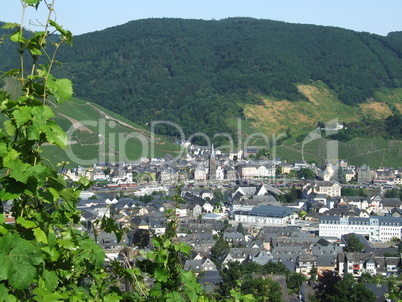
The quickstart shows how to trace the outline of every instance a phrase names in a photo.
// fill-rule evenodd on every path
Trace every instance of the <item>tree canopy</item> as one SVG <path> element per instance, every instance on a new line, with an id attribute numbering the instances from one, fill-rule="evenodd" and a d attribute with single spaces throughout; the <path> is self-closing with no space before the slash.
<path id="1" fill-rule="evenodd" d="M 185 134 L 192 134 L 201 131 L 209 135 L 224 131 L 231 133 L 226 121 L 229 117 L 244 117 L 243 105 L 250 103 L 260 103 L 261 98 L 266 96 L 293 101 L 307 101 L 298 91 L 294 83 L 308 83 L 312 80 L 325 82 L 345 104 L 354 105 L 364 102 L 382 87 L 400 87 L 402 71 L 402 42 L 395 33 L 386 37 L 337 28 L 311 25 L 293 24 L 268 20 L 258 20 L 250 18 L 232 18 L 216 21 L 173 19 L 164 18 L 133 21 L 123 25 L 75 37 L 74 47 L 60 50 L 60 60 L 66 63 L 57 73 L 72 79 L 77 96 L 97 103 L 143 125 L 158 120 L 168 120 L 177 124 L 184 129 Z M 0 53 L 0 70 L 8 70 L 12 61 L 7 43 Z M 162 124 L 155 129 L 160 133 L 179 136 L 178 128 Z M 397 133 L 400 128 L 393 127 L 400 122 L 391 118 L 387 123 Z"/>

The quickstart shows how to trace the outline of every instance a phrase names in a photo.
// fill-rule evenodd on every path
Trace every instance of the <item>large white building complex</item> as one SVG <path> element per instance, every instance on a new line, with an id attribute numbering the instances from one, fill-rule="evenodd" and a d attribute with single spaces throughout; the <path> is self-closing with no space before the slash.
<path id="1" fill-rule="evenodd" d="M 378 241 L 387 242 L 396 236 L 399 240 L 402 238 L 401 234 L 402 230 L 402 218 L 396 217 L 372 216 L 367 218 L 349 217 L 325 216 L 319 217 L 319 236 L 338 238 L 345 234 L 352 233 L 360 234 L 366 237 L 370 241 Z"/>
<path id="2" fill-rule="evenodd" d="M 297 215 L 295 210 L 290 208 L 281 206 L 265 205 L 252 208 L 253 209 L 249 211 L 234 211 L 234 220 L 240 222 L 253 223 L 265 225 L 279 225 L 294 224 Z"/>

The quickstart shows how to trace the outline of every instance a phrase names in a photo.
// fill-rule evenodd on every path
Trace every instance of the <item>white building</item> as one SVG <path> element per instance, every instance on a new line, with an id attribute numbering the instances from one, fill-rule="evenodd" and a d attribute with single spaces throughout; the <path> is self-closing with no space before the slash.
<path id="1" fill-rule="evenodd" d="M 223 167 L 218 165 L 216 169 L 216 180 L 224 180 L 225 176 L 225 171 Z"/>
<path id="2" fill-rule="evenodd" d="M 352 217 L 323 216 L 319 218 L 319 236 L 339 238 L 343 235 L 350 233 L 354 233 L 363 235 L 371 241 L 378 241 L 387 242 L 396 236 L 399 240 L 402 238 L 401 234 L 402 230 L 402 218 L 396 217 L 372 216 L 368 218 Z"/>
<path id="3" fill-rule="evenodd" d="M 255 207 L 250 211 L 234 211 L 234 220 L 240 222 L 260 224 L 267 225 L 283 225 L 290 224 L 294 223 L 297 216 L 294 209 L 286 207 L 279 206 L 265 205 L 260 205 L 262 206 Z"/>
<path id="4" fill-rule="evenodd" d="M 333 197 L 337 197 L 341 196 L 341 186 L 338 182 L 322 181 L 316 181 L 312 183 L 307 183 L 303 188 L 303 193 L 306 197 L 307 196 L 312 193 L 323 194 L 327 196 Z"/>

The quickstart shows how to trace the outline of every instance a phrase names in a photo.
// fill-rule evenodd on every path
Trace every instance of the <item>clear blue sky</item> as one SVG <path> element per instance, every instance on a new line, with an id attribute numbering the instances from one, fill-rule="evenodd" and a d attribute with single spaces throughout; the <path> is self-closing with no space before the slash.
<path id="1" fill-rule="evenodd" d="M 217 20 L 229 17 L 252 17 L 262 19 L 278 20 L 288 22 L 334 26 L 384 35 L 392 31 L 402 31 L 402 0 L 252 0 L 160 0 L 119 0 L 115 1 L 105 0 L 57 0 L 55 5 L 57 16 L 57 21 L 76 35 L 126 23 L 127 21 L 156 17 L 173 17 L 191 19 Z M 7 22 L 18 22 L 21 18 L 20 0 L 0 0 L 0 20 Z M 29 14 L 29 18 L 34 21 L 45 14 L 43 13 Z"/>

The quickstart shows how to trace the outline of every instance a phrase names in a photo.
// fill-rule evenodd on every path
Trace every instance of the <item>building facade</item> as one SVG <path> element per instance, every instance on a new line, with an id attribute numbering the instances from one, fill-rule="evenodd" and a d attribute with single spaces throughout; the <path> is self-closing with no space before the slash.
<path id="1" fill-rule="evenodd" d="M 339 238 L 343 235 L 350 233 L 356 233 L 365 236 L 370 241 L 376 241 L 387 242 L 395 237 L 401 240 L 402 224 L 402 218 L 396 217 L 372 216 L 367 218 L 353 217 L 323 216 L 319 218 L 319 236 L 328 237 Z"/>
<path id="2" fill-rule="evenodd" d="M 262 206 L 255 207 L 250 211 L 234 211 L 234 217 L 235 221 L 249 223 L 253 223 L 267 225 L 282 225 L 291 224 L 295 222 L 297 215 L 293 209 L 287 207 L 267 205 L 260 205 Z"/>

